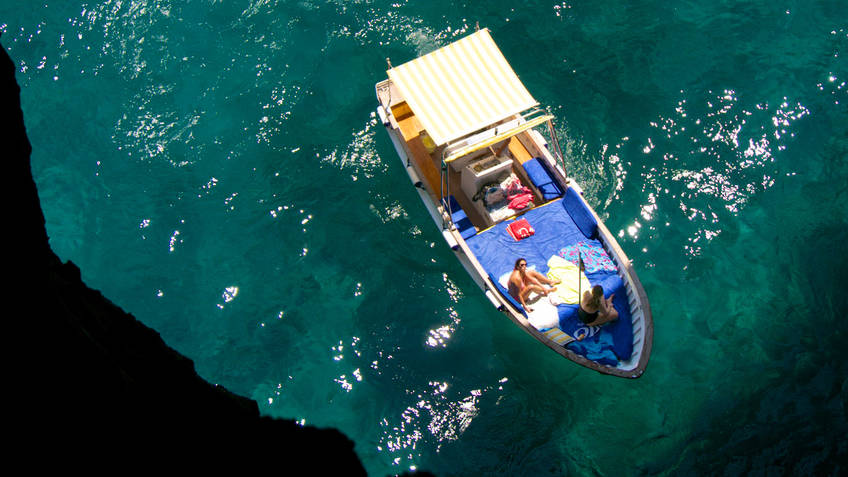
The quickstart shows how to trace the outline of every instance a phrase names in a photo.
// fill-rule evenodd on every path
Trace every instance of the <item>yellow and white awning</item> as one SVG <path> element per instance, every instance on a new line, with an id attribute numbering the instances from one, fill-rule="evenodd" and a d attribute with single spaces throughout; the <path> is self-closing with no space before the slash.
<path id="1" fill-rule="evenodd" d="M 519 79 L 495 44 L 488 30 L 484 29 L 451 44 L 387 71 L 388 75 L 393 84 L 399 89 L 410 108 L 436 145 L 442 145 L 538 105 Z"/>

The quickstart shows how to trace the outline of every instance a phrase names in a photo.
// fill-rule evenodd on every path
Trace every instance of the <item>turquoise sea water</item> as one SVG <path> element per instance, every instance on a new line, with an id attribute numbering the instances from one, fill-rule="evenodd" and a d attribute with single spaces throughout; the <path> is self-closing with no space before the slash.
<path id="1" fill-rule="evenodd" d="M 807 475 L 844 472 L 848 373 L 845 356 L 848 271 L 848 12 L 843 1 L 660 2 L 243 1 L 186 1 L 24 2 L 0 0 L 0 41 L 16 63 L 35 174 L 52 246 L 60 257 L 79 264 L 85 281 L 161 334 L 167 343 L 192 359 L 203 378 L 258 401 L 262 413 L 340 429 L 352 439 L 369 473 L 379 476 L 421 467 L 440 475 L 640 475 L 644 474 Z M 475 22 L 487 27 L 531 93 L 556 114 L 568 166 L 634 263 L 652 304 L 655 328 L 653 355 L 645 375 L 636 381 L 603 376 L 558 357 L 495 312 L 446 247 L 402 170 L 388 137 L 376 120 L 373 84 L 385 77 L 385 57 L 397 65 L 473 31 Z"/>

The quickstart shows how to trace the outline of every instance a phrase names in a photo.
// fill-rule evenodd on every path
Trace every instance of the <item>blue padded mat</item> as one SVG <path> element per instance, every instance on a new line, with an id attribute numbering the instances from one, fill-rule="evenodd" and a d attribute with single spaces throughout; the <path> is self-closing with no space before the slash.
<path id="1" fill-rule="evenodd" d="M 527 220 L 536 231 L 533 236 L 515 242 L 505 229 L 513 220 L 504 221 L 466 240 L 467 244 L 485 270 L 495 279 L 512 270 L 517 259 L 523 257 L 543 275 L 548 271 L 547 260 L 565 247 L 582 241 L 600 246 L 600 241 L 587 239 L 564 208 L 560 199 L 528 211 L 520 217 Z M 604 285 L 606 297 L 615 292 L 613 303 L 619 314 L 619 319 L 598 329 L 587 329 L 576 316 L 576 305 L 559 305 L 560 329 L 573 336 L 583 333 L 587 338 L 570 343 L 567 347 L 577 353 L 604 364 L 615 366 L 617 359 L 629 359 L 632 353 L 632 325 L 626 294 L 620 280 L 614 272 L 599 271 L 587 274 L 590 283 Z"/>
<path id="2" fill-rule="evenodd" d="M 516 242 L 505 229 L 512 220 L 502 222 L 466 240 L 470 248 L 486 271 L 497 277 L 513 270 L 515 262 L 519 257 L 524 257 L 530 266 L 535 265 L 537 271 L 544 274 L 548 271 L 547 262 L 550 257 L 566 246 L 586 239 L 563 208 L 560 199 L 533 209 L 524 214 L 520 218 L 526 219 L 535 230 L 535 235 Z M 599 241 L 592 241 L 599 245 Z"/>
<path id="3" fill-rule="evenodd" d="M 560 321 L 559 328 L 574 337 L 585 336 L 583 340 L 570 343 L 566 347 L 578 353 L 605 364 L 610 364 L 609 350 L 617 357 L 624 360 L 629 359 L 632 353 L 632 322 L 626 292 L 620 277 L 612 272 L 600 271 L 586 275 L 592 285 L 599 284 L 604 287 L 604 294 L 607 298 L 614 292 L 613 305 L 619 314 L 619 319 L 599 327 L 588 327 L 577 317 L 577 305 L 558 305 L 558 309 Z M 586 352 L 605 357 L 602 360 L 590 357 Z"/>

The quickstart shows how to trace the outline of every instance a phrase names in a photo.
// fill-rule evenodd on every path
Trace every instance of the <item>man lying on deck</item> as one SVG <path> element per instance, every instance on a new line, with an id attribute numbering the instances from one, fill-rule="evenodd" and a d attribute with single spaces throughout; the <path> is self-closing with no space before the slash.
<path id="1" fill-rule="evenodd" d="M 556 286 L 547 288 L 543 285 L 557 285 L 560 281 L 552 281 L 540 273 L 533 270 L 527 270 L 527 261 L 523 258 L 519 258 L 515 263 L 514 270 L 510 276 L 509 281 L 509 292 L 514 298 L 520 302 L 527 312 L 531 312 L 534 310 L 527 305 L 525 301 L 531 292 L 536 292 L 546 297 L 549 293 L 556 290 Z"/>

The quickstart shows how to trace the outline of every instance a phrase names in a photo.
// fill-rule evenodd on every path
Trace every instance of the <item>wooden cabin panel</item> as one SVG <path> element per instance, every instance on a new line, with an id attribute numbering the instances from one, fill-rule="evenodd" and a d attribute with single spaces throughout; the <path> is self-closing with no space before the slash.
<path id="1" fill-rule="evenodd" d="M 397 123 L 415 168 L 433 200 L 437 201 L 440 189 L 440 173 L 431 156 L 424 145 L 420 136 L 423 127 L 406 102 L 402 102 L 392 107 L 392 115 Z"/>
<path id="2" fill-rule="evenodd" d="M 438 200 L 441 176 L 439 170 L 435 165 L 418 135 L 416 135 L 406 141 L 407 147 L 410 152 L 413 161 L 421 179 L 425 182 L 427 189 L 434 201 Z"/>
<path id="3" fill-rule="evenodd" d="M 512 156 L 518 163 L 520 165 L 533 158 L 530 153 L 517 137 L 514 136 L 509 139 L 508 148 Z"/>
<path id="4" fill-rule="evenodd" d="M 483 217 L 472 202 L 473 197 L 467 197 L 461 189 L 461 173 L 455 170 L 451 167 L 448 167 L 449 180 L 450 186 L 450 192 L 455 198 L 475 227 L 478 231 L 487 228 L 494 223 L 487 217 Z"/>
<path id="5" fill-rule="evenodd" d="M 420 133 L 423 131 L 423 127 L 415 115 L 410 114 L 402 117 L 395 116 L 399 126 L 402 135 L 405 141 L 409 141 L 414 138 L 419 138 Z"/>
<path id="6" fill-rule="evenodd" d="M 413 115 L 413 114 L 408 104 L 404 101 L 392 106 L 392 113 L 397 119 L 399 121 Z"/>

